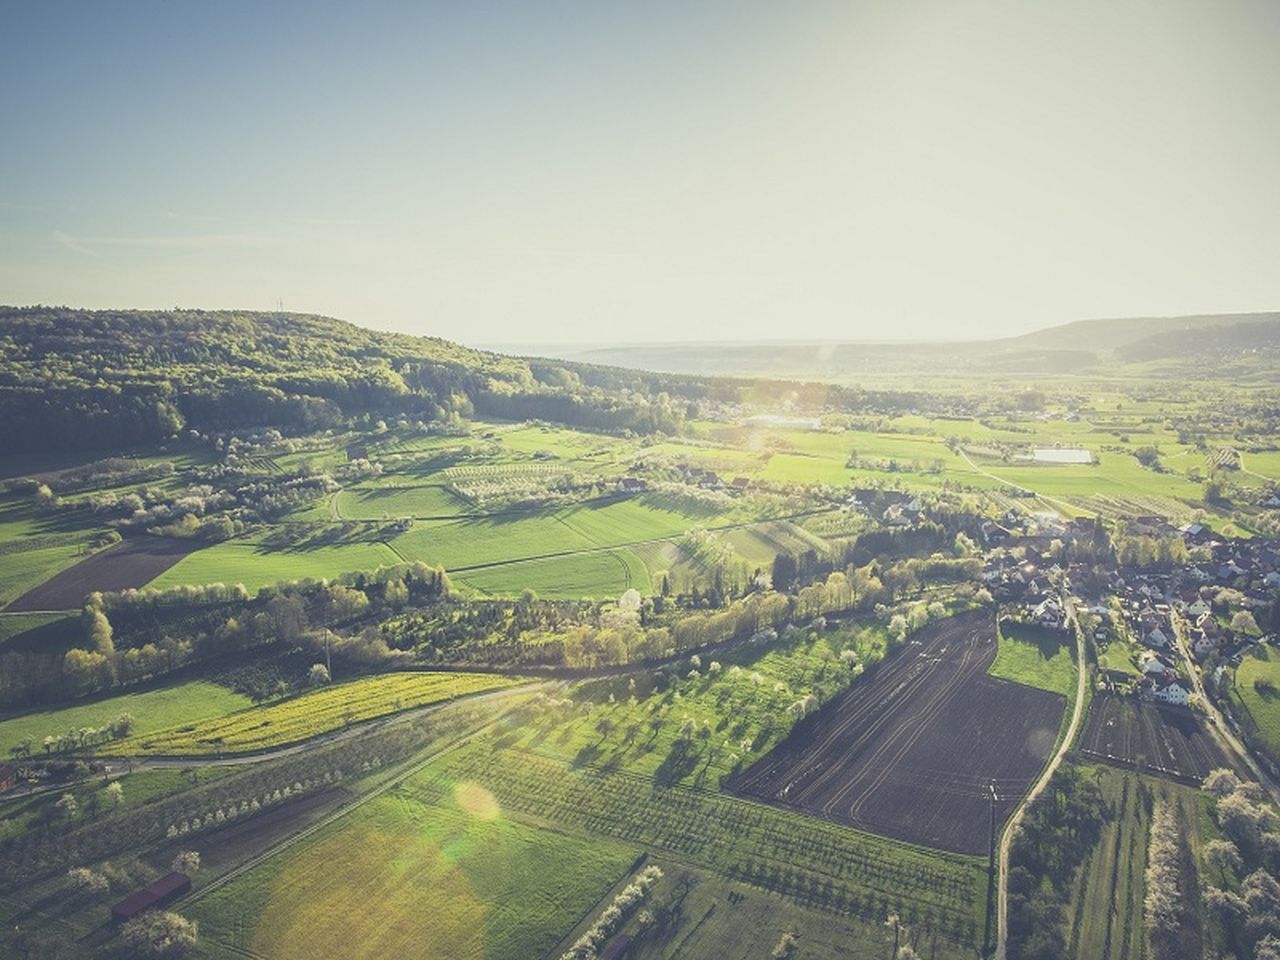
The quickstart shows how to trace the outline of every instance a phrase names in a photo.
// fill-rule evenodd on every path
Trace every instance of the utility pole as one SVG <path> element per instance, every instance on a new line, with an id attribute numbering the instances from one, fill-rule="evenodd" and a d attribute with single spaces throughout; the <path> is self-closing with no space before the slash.
<path id="1" fill-rule="evenodd" d="M 988 892 L 987 907 L 984 918 L 984 935 L 983 940 L 984 952 L 990 945 L 991 922 L 996 876 L 996 805 L 998 800 L 994 779 L 989 782 L 989 853 L 988 876 Z"/>

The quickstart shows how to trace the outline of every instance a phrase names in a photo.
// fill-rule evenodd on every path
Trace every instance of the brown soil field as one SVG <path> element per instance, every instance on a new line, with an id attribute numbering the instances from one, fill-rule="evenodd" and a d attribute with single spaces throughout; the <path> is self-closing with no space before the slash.
<path id="1" fill-rule="evenodd" d="M 5 610 L 12 612 L 66 610 L 79 608 L 89 593 L 97 591 L 106 592 L 142 587 L 204 544 L 198 541 L 165 537 L 143 536 L 127 540 L 91 556 L 62 571 L 12 602 Z"/>
<path id="2" fill-rule="evenodd" d="M 900 839 L 966 854 L 985 854 L 988 849 L 993 788 L 998 822 L 1003 821 L 1030 787 L 1053 748 L 1066 704 L 1063 696 L 985 675 L 997 652 L 994 621 L 989 612 L 975 611 L 937 622 L 912 635 L 904 649 L 796 727 L 785 740 L 727 785 L 732 791 Z"/>
<path id="3" fill-rule="evenodd" d="M 1225 751 L 1200 719 L 1187 708 L 1161 705 L 1131 698 L 1099 693 L 1093 701 L 1079 744 L 1079 752 L 1088 758 L 1100 760 L 1130 769 L 1138 769 L 1197 784 L 1214 768 L 1226 767 L 1249 777 L 1238 761 Z"/>

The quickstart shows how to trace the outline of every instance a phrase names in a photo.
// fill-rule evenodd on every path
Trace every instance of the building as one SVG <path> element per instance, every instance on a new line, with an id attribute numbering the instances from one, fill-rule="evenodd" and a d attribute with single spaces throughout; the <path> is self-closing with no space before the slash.
<path id="1" fill-rule="evenodd" d="M 112 908 L 112 918 L 118 922 L 127 921 L 140 914 L 149 910 L 162 908 L 172 903 L 190 891 L 191 882 L 188 876 L 179 872 L 172 872 L 130 895 Z"/>

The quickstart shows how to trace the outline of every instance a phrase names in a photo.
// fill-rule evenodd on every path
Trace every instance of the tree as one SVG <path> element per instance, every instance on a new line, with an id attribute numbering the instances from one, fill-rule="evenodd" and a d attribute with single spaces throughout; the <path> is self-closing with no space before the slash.
<path id="1" fill-rule="evenodd" d="M 171 870 L 185 874 L 190 877 L 195 875 L 200 870 L 200 854 L 193 850 L 185 850 L 176 854 L 171 863 Z"/>
<path id="2" fill-rule="evenodd" d="M 122 784 L 118 781 L 114 781 L 107 785 L 105 792 L 106 798 L 111 804 L 113 808 L 118 808 L 123 801 L 124 793 Z"/>
<path id="3" fill-rule="evenodd" d="M 1205 845 L 1204 852 L 1207 862 L 1220 871 L 1224 885 L 1226 881 L 1226 874 L 1227 870 L 1238 871 L 1243 867 L 1243 862 L 1238 849 L 1230 839 L 1219 839 L 1211 841 Z"/>
<path id="4" fill-rule="evenodd" d="M 126 923 L 121 930 L 122 939 L 137 955 L 145 960 L 172 960 L 186 955 L 197 943 L 198 925 L 174 912 L 148 911 Z"/>
<path id="5" fill-rule="evenodd" d="M 64 793 L 55 804 L 55 808 L 68 822 L 74 818 L 78 810 L 78 805 L 75 796 L 70 793 Z"/>
<path id="6" fill-rule="evenodd" d="M 308 672 L 307 681 L 309 686 L 317 687 L 325 685 L 330 682 L 330 675 L 328 670 L 324 664 L 317 663 L 312 665 Z"/>
<path id="7" fill-rule="evenodd" d="M 95 608 L 87 611 L 87 636 L 92 647 L 97 653 L 109 656 L 114 653 L 113 632 L 110 622 L 103 611 Z"/>
<path id="8" fill-rule="evenodd" d="M 1253 637 L 1259 636 L 1261 632 L 1253 614 L 1246 610 L 1241 610 L 1235 613 L 1231 621 L 1231 629 L 1235 633 Z"/>
<path id="9" fill-rule="evenodd" d="M 105 876 L 83 867 L 70 868 L 67 873 L 69 884 L 74 892 L 84 894 L 99 894 L 107 891 L 109 884 Z"/>

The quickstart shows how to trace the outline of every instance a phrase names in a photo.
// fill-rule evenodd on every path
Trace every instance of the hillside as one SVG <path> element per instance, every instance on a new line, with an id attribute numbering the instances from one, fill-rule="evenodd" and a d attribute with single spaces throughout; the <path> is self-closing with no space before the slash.
<path id="1" fill-rule="evenodd" d="M 335 426 L 354 416 L 400 416 L 432 422 L 479 410 L 501 416 L 540 417 L 594 427 L 672 430 L 680 414 L 675 404 L 633 401 L 622 391 L 640 386 L 633 375 L 596 372 L 589 381 L 557 364 L 533 363 L 465 347 L 447 340 L 377 332 L 320 316 L 232 311 L 94 311 L 39 307 L 0 309 L 0 443 L 9 451 L 139 444 L 163 440 L 190 430 L 204 432 L 263 427 L 310 431 Z"/>

